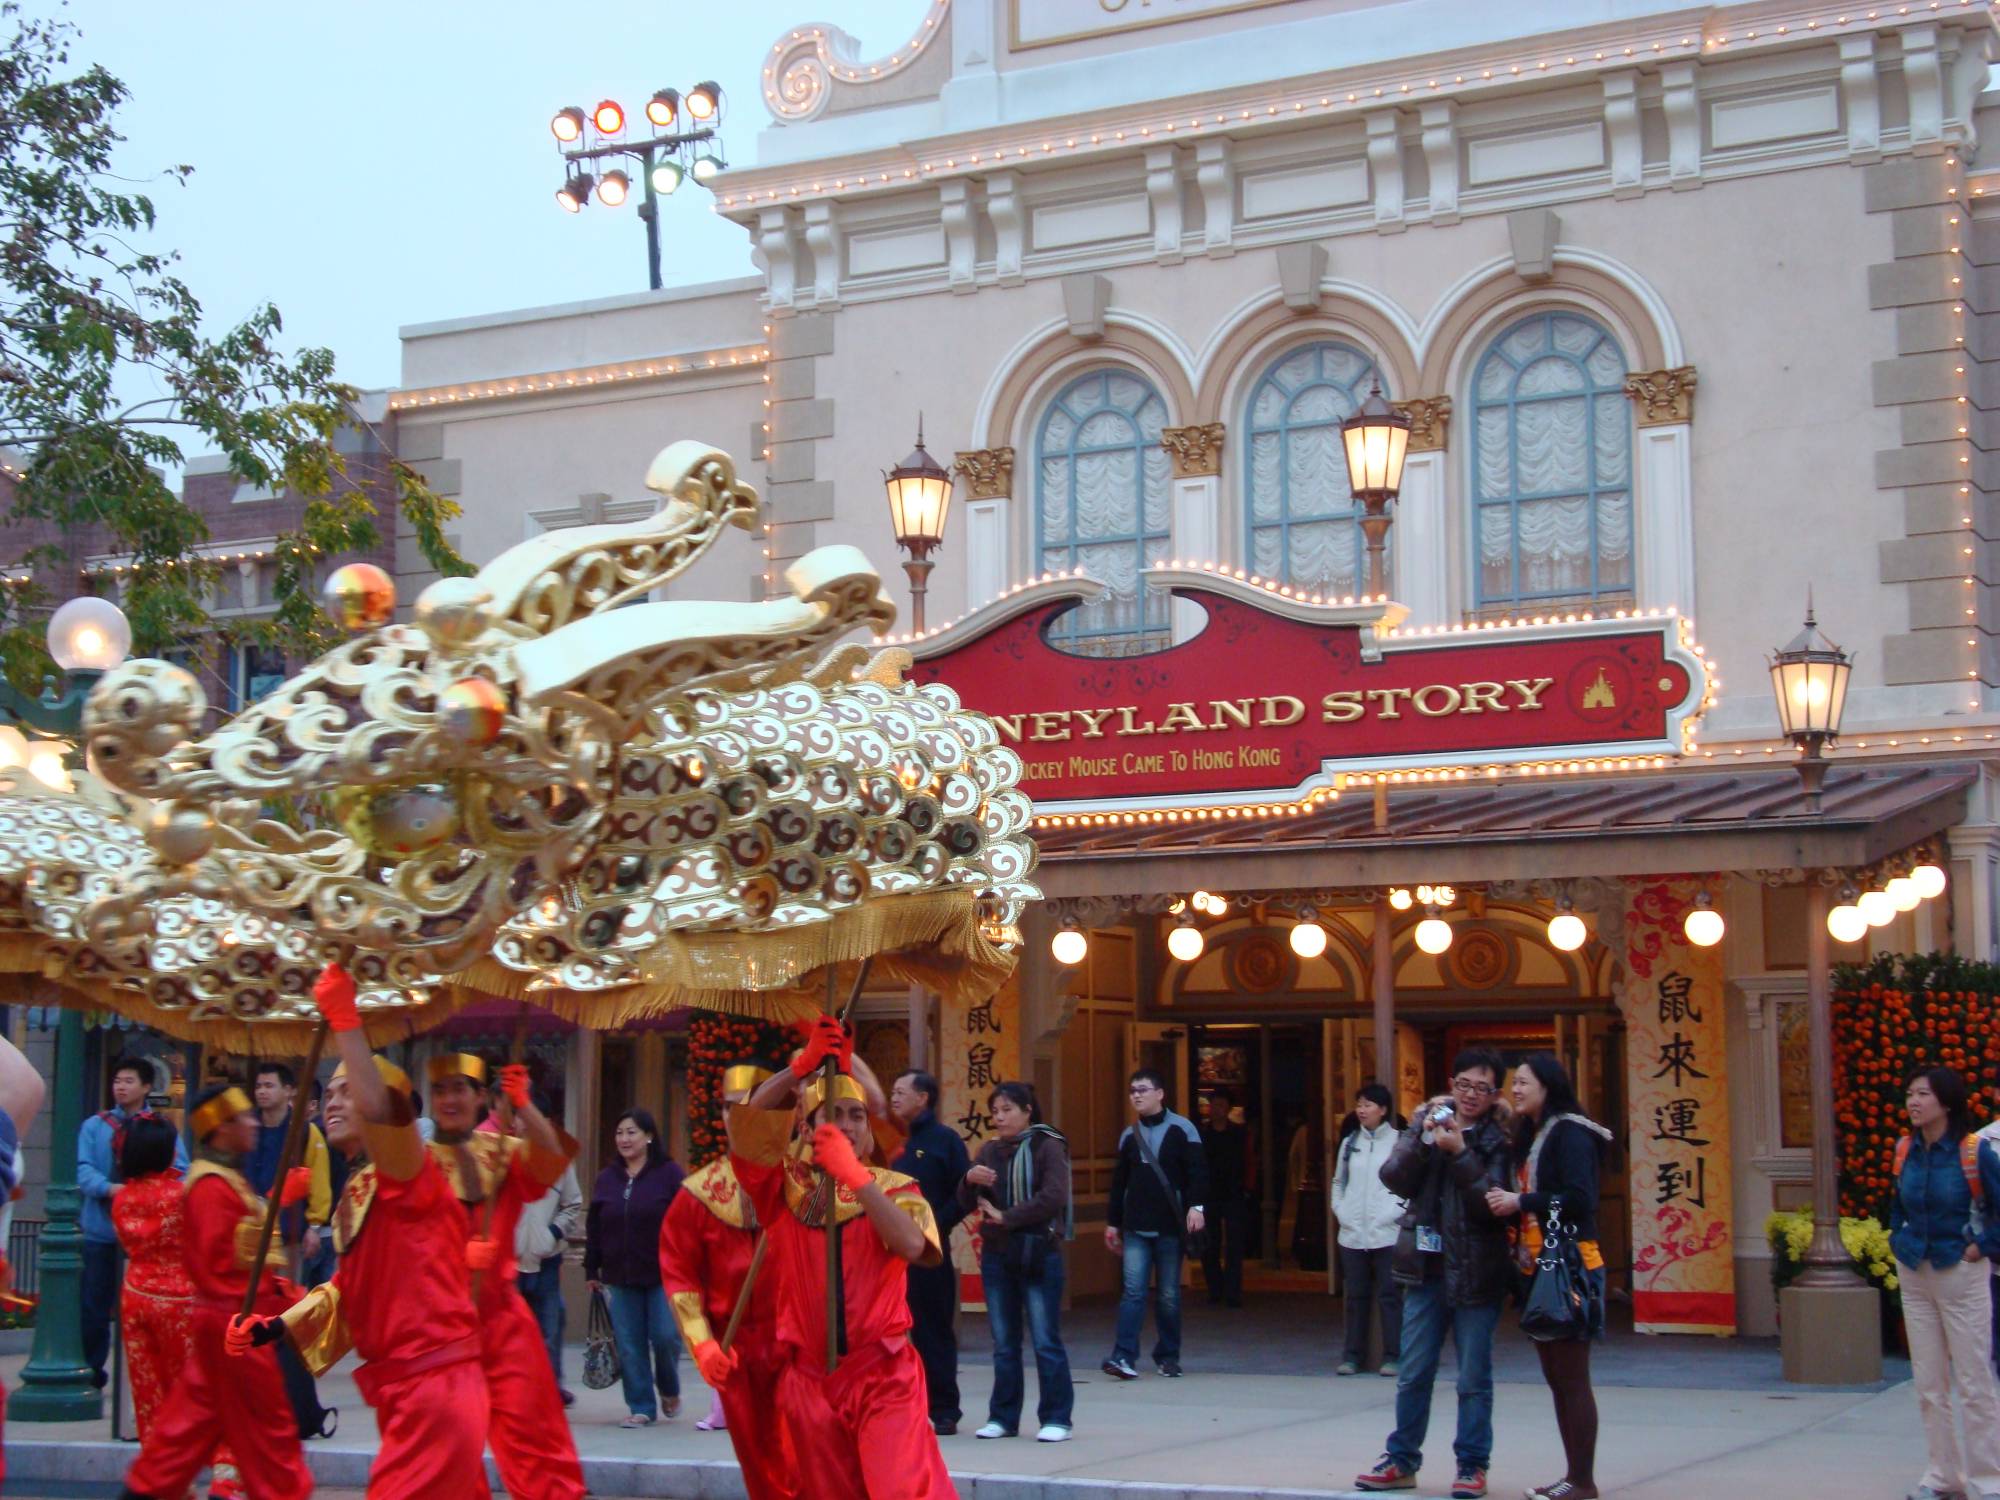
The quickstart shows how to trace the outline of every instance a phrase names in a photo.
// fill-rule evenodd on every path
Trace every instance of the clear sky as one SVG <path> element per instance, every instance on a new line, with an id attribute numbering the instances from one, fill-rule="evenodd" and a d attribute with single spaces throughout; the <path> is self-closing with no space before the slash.
<path id="1" fill-rule="evenodd" d="M 366 388 L 397 383 L 400 325 L 645 290 L 644 230 L 630 205 L 565 215 L 553 200 L 563 176 L 547 120 L 559 106 L 617 98 L 634 118 L 654 89 L 716 79 L 725 89 L 724 148 L 732 165 L 754 162 L 757 136 L 770 122 L 757 84 L 764 53 L 788 26 L 837 19 L 870 56 L 893 49 L 922 18 L 924 0 L 624 0 L 536 5 L 514 0 L 194 0 L 172 5 L 128 0 L 77 0 L 63 12 L 83 30 L 77 59 L 102 64 L 128 85 L 121 171 L 140 180 L 181 162 L 197 169 L 188 187 L 155 184 L 159 245 L 183 252 L 182 274 L 218 326 L 269 300 L 283 311 L 288 342 L 332 347 L 343 379 Z M 664 276 L 669 286 L 751 273 L 747 236 L 711 210 L 712 197 L 690 181 L 663 204 Z M 31 13 L 55 14 L 55 0 L 28 0 Z"/>

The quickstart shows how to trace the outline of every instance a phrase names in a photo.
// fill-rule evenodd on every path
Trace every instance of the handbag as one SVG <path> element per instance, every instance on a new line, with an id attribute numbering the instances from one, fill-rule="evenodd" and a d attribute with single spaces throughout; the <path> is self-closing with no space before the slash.
<path id="1" fill-rule="evenodd" d="M 589 1389 L 602 1390 L 619 1383 L 622 1373 L 611 1317 L 605 1296 L 601 1290 L 592 1290 L 583 1360 L 583 1382 Z"/>
<path id="2" fill-rule="evenodd" d="M 1204 1253 L 1206 1246 L 1206 1230 L 1190 1231 L 1186 1229 L 1186 1217 L 1179 1194 L 1165 1173 L 1142 1128 L 1135 1123 L 1132 1129 L 1143 1157 L 1156 1175 L 1168 1196 L 1187 1258 L 1198 1258 Z"/>
<path id="3" fill-rule="evenodd" d="M 1560 1218 L 1560 1201 L 1552 1199 L 1544 1228 L 1543 1245 L 1535 1260 L 1531 1281 L 1523 1307 L 1521 1322 L 1522 1330 L 1538 1343 L 1589 1337 L 1591 1293 L 1577 1246 Z"/>

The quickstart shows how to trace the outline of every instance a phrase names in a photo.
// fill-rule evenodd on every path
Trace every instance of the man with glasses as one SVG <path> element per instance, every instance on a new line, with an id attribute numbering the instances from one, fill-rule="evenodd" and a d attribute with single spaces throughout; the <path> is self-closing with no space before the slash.
<path id="1" fill-rule="evenodd" d="M 1405 1288 L 1395 1428 L 1378 1463 L 1354 1481 L 1362 1491 L 1415 1489 L 1445 1329 L 1450 1326 L 1458 1363 L 1457 1390 L 1456 1475 L 1450 1494 L 1457 1500 L 1485 1497 L 1492 1442 L 1492 1354 L 1494 1335 L 1511 1274 L 1506 1225 L 1487 1208 L 1487 1190 L 1508 1187 L 1509 1142 L 1496 1107 L 1504 1063 L 1490 1048 L 1467 1048 L 1454 1059 L 1451 1093 L 1425 1102 L 1381 1168 L 1382 1183 L 1410 1204 L 1396 1248 L 1394 1275 Z"/>
<path id="2" fill-rule="evenodd" d="M 1104 1372 L 1120 1380 L 1136 1379 L 1138 1342 L 1143 1327 L 1148 1283 L 1153 1281 L 1157 1339 L 1152 1356 L 1161 1376 L 1181 1376 L 1180 1279 L 1187 1238 L 1203 1232 L 1208 1173 L 1199 1131 L 1190 1121 L 1168 1109 L 1163 1077 L 1149 1068 L 1132 1074 L 1128 1091 L 1136 1119 L 1120 1136 L 1107 1209 L 1106 1245 L 1122 1258 L 1122 1287 L 1113 1352 L 1101 1365 Z"/>

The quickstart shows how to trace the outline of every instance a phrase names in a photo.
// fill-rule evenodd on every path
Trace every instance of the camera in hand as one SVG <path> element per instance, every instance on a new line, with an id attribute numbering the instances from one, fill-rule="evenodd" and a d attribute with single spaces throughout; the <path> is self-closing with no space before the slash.
<path id="1" fill-rule="evenodd" d="M 1433 1110 L 1428 1121 L 1434 1126 L 1447 1122 L 1455 1118 L 1455 1106 L 1448 1102 L 1439 1105 Z"/>

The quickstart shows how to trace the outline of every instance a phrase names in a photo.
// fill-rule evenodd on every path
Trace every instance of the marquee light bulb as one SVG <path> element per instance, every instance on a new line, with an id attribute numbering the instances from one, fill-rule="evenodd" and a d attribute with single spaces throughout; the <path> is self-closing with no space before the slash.
<path id="1" fill-rule="evenodd" d="M 1551 945 L 1561 951 L 1571 952 L 1581 947 L 1588 937 L 1587 927 L 1581 918 L 1569 911 L 1564 911 L 1552 918 L 1548 925 L 1548 939 Z"/>
<path id="2" fill-rule="evenodd" d="M 1870 924 L 1858 906 L 1851 903 L 1844 903 L 1832 908 L 1827 914 L 1827 928 L 1833 939 L 1842 943 L 1853 943 L 1862 939 L 1869 930 Z"/>
<path id="3" fill-rule="evenodd" d="M 1417 946 L 1424 952 L 1433 956 L 1440 955 L 1450 948 L 1453 936 L 1451 925 L 1442 918 L 1431 916 L 1418 923 L 1413 936 Z"/>
<path id="4" fill-rule="evenodd" d="M 1894 903 L 1884 891 L 1871 890 L 1862 893 L 1858 899 L 1857 904 L 1864 918 L 1871 927 L 1881 927 L 1892 921 L 1897 913 Z"/>
<path id="5" fill-rule="evenodd" d="M 1192 925 L 1181 925 L 1174 928 L 1168 935 L 1167 948 L 1172 957 L 1182 962 L 1192 962 L 1202 954 L 1205 944 L 1202 932 Z"/>
<path id="6" fill-rule="evenodd" d="M 1912 880 L 1906 876 L 1897 876 L 1888 882 L 1884 891 L 1898 912 L 1912 912 L 1921 904 L 1924 898 Z"/>
<path id="7" fill-rule="evenodd" d="M 1054 934 L 1051 940 L 1051 952 L 1056 961 L 1067 966 L 1073 966 L 1083 961 L 1088 952 L 1088 941 L 1086 935 L 1074 925 L 1067 925 Z"/>
<path id="8" fill-rule="evenodd" d="M 1943 868 L 1935 864 L 1927 863 L 1916 866 L 1910 873 L 1909 877 L 1922 899 L 1932 899 L 1942 894 L 1947 887 L 1947 876 Z"/>
<path id="9" fill-rule="evenodd" d="M 1289 937 L 1290 946 L 1295 954 L 1304 959 L 1312 959 L 1321 956 L 1329 943 L 1326 931 L 1317 921 L 1301 921 L 1292 927 Z"/>

